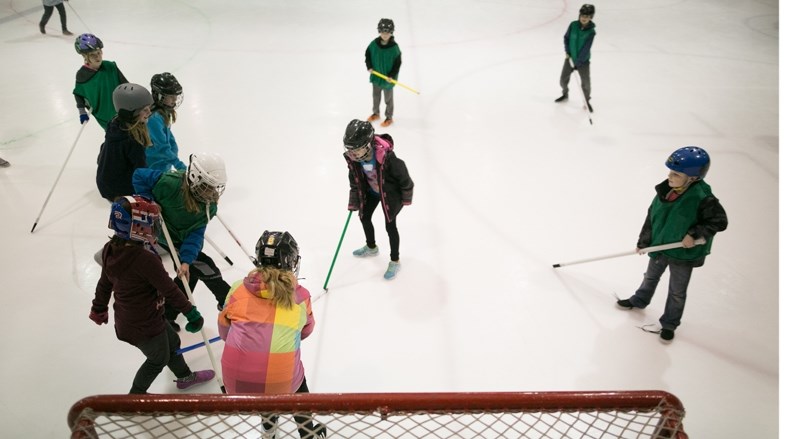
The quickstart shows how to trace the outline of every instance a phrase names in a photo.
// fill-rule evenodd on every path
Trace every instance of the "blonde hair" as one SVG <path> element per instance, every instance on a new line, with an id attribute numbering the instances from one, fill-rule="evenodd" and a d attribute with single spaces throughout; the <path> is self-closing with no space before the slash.
<path id="1" fill-rule="evenodd" d="M 272 300 L 276 307 L 290 309 L 295 305 L 295 291 L 297 284 L 297 279 L 291 271 L 286 270 L 282 270 L 272 266 L 263 266 L 254 269 L 261 274 L 262 279 L 262 283 L 266 286 L 273 296 Z"/>
<path id="2" fill-rule="evenodd" d="M 121 128 L 123 131 L 127 131 L 131 136 L 135 140 L 146 148 L 152 146 L 152 142 L 149 135 L 149 131 L 145 122 L 138 120 L 136 122 L 131 124 L 123 121 Z"/>
<path id="3" fill-rule="evenodd" d="M 186 175 L 184 174 L 182 181 L 181 188 L 181 192 L 185 208 L 188 212 L 192 213 L 196 213 L 200 212 L 200 204 L 194 196 L 191 191 Z M 188 170 L 184 171 L 188 173 Z"/>
<path id="4" fill-rule="evenodd" d="M 170 126 L 177 121 L 177 111 L 173 108 L 169 108 L 161 106 L 157 106 L 156 111 L 161 115 L 164 120 L 166 125 Z"/>

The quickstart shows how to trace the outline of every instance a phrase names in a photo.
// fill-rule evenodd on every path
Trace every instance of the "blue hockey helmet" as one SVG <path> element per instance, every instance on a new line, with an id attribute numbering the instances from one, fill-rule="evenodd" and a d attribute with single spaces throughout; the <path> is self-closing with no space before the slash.
<path id="1" fill-rule="evenodd" d="M 665 163 L 668 168 L 674 171 L 680 172 L 689 176 L 701 179 L 705 177 L 710 166 L 710 158 L 707 152 L 702 148 L 695 146 L 686 146 L 677 150 L 670 155 Z"/>

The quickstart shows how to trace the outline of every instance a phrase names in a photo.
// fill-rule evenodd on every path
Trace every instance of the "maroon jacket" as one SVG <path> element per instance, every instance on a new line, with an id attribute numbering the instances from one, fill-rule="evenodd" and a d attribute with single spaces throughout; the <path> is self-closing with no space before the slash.
<path id="1" fill-rule="evenodd" d="M 175 308 L 184 313 L 189 312 L 193 305 L 166 272 L 159 257 L 146 249 L 141 245 L 115 245 L 110 242 L 103 247 L 103 268 L 96 289 L 93 305 L 94 311 L 107 309 L 113 290 L 114 296 L 114 322 L 117 338 L 133 345 L 137 345 L 165 331 L 164 305 L 165 299 Z"/>

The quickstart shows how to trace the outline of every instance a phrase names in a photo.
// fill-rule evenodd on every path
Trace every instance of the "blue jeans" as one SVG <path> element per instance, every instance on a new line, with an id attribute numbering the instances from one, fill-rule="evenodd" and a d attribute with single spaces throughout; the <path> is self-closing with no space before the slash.
<path id="1" fill-rule="evenodd" d="M 649 305 L 661 277 L 668 266 L 670 275 L 667 299 L 663 315 L 658 319 L 663 329 L 675 330 L 680 324 L 686 301 L 688 285 L 694 268 L 685 262 L 681 263 L 670 259 L 662 254 L 655 256 L 651 257 L 642 283 L 630 300 L 632 305 L 637 308 L 644 308 Z"/>

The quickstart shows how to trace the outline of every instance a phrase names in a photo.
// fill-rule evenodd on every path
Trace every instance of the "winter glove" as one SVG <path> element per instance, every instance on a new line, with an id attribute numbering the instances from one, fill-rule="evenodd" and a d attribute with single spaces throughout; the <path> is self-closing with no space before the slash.
<path id="1" fill-rule="evenodd" d="M 95 322 L 98 326 L 104 324 L 108 324 L 108 309 L 106 308 L 92 307 L 89 316 L 90 319 Z"/>
<path id="2" fill-rule="evenodd" d="M 204 320 L 200 313 L 194 305 L 188 313 L 184 313 L 184 316 L 187 318 L 188 322 L 185 327 L 186 330 L 191 333 L 197 333 L 202 329 L 204 324 Z"/>
<path id="3" fill-rule="evenodd" d="M 85 113 L 79 115 L 80 123 L 83 124 L 88 122 L 89 120 L 89 115 Z"/>

